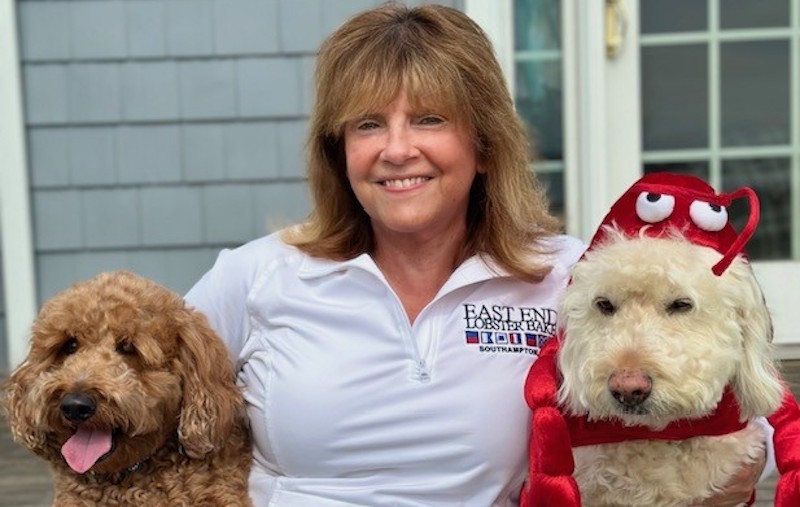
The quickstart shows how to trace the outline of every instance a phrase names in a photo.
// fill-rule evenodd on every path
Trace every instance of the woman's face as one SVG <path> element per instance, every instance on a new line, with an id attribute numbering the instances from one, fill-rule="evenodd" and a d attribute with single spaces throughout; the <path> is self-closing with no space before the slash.
<path id="1" fill-rule="evenodd" d="M 406 235 L 422 240 L 439 235 L 461 233 L 465 230 L 470 188 L 478 170 L 476 150 L 467 129 L 436 110 L 414 110 L 402 91 L 388 106 L 374 114 L 347 122 L 344 135 L 348 179 L 357 199 L 370 217 L 377 242 L 393 235 Z"/>

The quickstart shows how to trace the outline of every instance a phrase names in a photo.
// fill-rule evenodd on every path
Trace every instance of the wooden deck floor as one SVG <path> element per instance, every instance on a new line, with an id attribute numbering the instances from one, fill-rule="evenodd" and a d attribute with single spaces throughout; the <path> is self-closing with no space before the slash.
<path id="1" fill-rule="evenodd" d="M 48 469 L 46 464 L 13 442 L 9 433 L 7 421 L 0 414 L 0 507 L 49 507 L 52 503 L 52 495 L 51 482 Z M 795 395 L 800 396 L 800 361 L 789 361 L 782 363 L 783 375 L 789 383 Z M 756 507 L 769 507 L 773 505 L 772 499 L 776 478 L 772 477 L 760 485 L 757 497 Z"/>

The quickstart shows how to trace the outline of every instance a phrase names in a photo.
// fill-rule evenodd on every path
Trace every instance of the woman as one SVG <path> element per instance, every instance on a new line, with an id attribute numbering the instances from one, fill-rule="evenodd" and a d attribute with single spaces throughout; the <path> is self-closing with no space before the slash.
<path id="1" fill-rule="evenodd" d="M 215 265 L 187 295 L 188 302 L 205 312 L 228 346 L 247 399 L 255 450 L 250 486 L 255 505 L 304 506 L 390 505 L 394 506 L 515 505 L 525 475 L 529 412 L 521 395 L 524 378 L 541 345 L 554 332 L 557 301 L 565 285 L 569 268 L 583 252 L 583 243 L 557 234 L 560 224 L 548 214 L 543 190 L 529 170 L 529 146 L 488 40 L 479 27 L 460 11 L 440 6 L 407 7 L 389 4 L 354 16 L 325 40 L 317 58 L 316 101 L 309 134 L 309 180 L 315 206 L 308 222 L 221 253 Z"/>

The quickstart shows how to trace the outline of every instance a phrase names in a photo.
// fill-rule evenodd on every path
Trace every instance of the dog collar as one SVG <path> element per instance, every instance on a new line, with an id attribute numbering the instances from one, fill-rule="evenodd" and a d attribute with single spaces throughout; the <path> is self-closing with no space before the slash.
<path id="1" fill-rule="evenodd" d="M 676 441 L 698 436 L 718 436 L 733 433 L 746 427 L 746 422 L 740 421 L 740 409 L 731 388 L 727 388 L 714 412 L 705 417 L 694 419 L 683 419 L 674 421 L 662 430 L 652 430 L 644 426 L 625 426 L 620 420 L 596 420 L 590 421 L 586 415 L 576 416 L 565 415 L 571 443 L 573 447 L 647 439 Z"/>
<path id="2" fill-rule="evenodd" d="M 138 462 L 128 467 L 123 471 L 103 474 L 90 471 L 86 472 L 84 475 L 94 482 L 108 482 L 119 483 L 129 475 L 135 473 L 144 467 L 145 464 L 150 460 L 151 456 L 148 456 Z"/>

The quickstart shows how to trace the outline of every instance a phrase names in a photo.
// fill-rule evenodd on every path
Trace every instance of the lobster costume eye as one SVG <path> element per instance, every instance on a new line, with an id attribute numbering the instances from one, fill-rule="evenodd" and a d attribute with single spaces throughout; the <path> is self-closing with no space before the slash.
<path id="1" fill-rule="evenodd" d="M 694 224 L 704 231 L 715 232 L 722 230 L 728 222 L 728 214 L 727 209 L 723 206 L 697 200 L 693 202 L 690 206 L 689 214 Z"/>
<path id="2" fill-rule="evenodd" d="M 642 220 L 648 223 L 657 223 L 663 221 L 671 215 L 675 206 L 675 197 L 670 195 L 647 192 L 643 192 L 637 197 L 635 208 L 637 216 Z"/>

